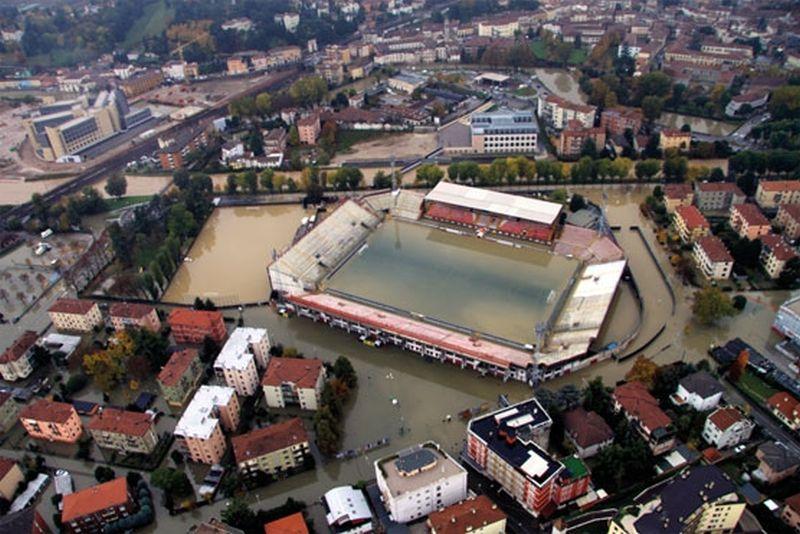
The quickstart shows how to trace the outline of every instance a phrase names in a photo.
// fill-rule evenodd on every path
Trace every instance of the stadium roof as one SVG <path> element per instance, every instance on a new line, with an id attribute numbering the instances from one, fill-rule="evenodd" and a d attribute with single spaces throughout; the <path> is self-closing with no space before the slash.
<path id="1" fill-rule="evenodd" d="M 506 217 L 512 217 L 548 225 L 554 224 L 562 209 L 562 204 L 550 202 L 483 189 L 476 188 L 445 182 L 439 182 L 435 188 L 426 195 L 426 200 L 494 213 Z"/>

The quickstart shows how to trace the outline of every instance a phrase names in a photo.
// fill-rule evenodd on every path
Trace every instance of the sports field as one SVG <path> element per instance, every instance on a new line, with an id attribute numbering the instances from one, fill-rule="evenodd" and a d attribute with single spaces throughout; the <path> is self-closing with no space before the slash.
<path id="1" fill-rule="evenodd" d="M 535 324 L 548 318 L 560 294 L 579 265 L 577 261 L 554 255 L 543 249 L 527 247 L 517 248 L 472 236 L 453 234 L 421 225 L 396 221 L 386 222 L 369 237 L 366 247 L 348 261 L 325 284 L 329 288 L 396 308 L 521 343 L 535 342 Z"/>

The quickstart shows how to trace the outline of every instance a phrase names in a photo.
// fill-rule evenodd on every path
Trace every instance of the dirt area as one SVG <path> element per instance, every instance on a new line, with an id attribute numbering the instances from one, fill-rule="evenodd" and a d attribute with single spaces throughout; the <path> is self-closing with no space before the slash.
<path id="1" fill-rule="evenodd" d="M 202 82 L 178 84 L 156 88 L 138 97 L 137 101 L 141 102 L 158 103 L 175 107 L 181 107 L 189 105 L 198 106 L 202 108 L 210 107 L 223 98 L 244 90 L 261 81 L 263 77 L 253 78 L 218 79 Z"/>
<path id="2" fill-rule="evenodd" d="M 718 167 L 727 175 L 728 171 L 728 159 L 689 159 L 689 167 L 703 167 L 711 169 Z"/>
<path id="3" fill-rule="evenodd" d="M 154 195 L 159 193 L 171 183 L 172 175 L 145 176 L 137 175 L 126 175 L 127 185 L 126 196 L 133 196 Z M 110 197 L 104 190 L 106 179 L 94 185 L 105 199 Z"/>
<path id="4" fill-rule="evenodd" d="M 390 159 L 394 156 L 398 158 L 405 158 L 424 155 L 437 148 L 437 134 L 433 133 L 406 133 L 381 137 L 371 141 L 355 144 L 348 153 L 338 155 L 332 160 L 332 164 L 340 164 L 347 161 L 362 160 Z"/>
<path id="5" fill-rule="evenodd" d="M 16 205 L 24 203 L 30 200 L 31 196 L 35 193 L 44 193 L 64 183 L 68 182 L 72 178 L 63 178 L 25 182 L 17 179 L 0 178 L 0 204 L 9 205 Z"/>

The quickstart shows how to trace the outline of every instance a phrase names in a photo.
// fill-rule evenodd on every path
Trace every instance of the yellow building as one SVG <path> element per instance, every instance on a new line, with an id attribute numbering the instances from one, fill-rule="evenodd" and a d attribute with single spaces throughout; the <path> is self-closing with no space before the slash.
<path id="1" fill-rule="evenodd" d="M 756 194 L 756 201 L 763 209 L 774 209 L 781 205 L 800 203 L 800 180 L 780 180 L 774 181 L 760 180 L 757 187 Z"/>
<path id="2" fill-rule="evenodd" d="M 239 471 L 246 475 L 254 475 L 261 473 L 274 476 L 279 474 L 293 471 L 304 467 L 310 457 L 309 440 L 301 420 L 297 417 L 286 421 L 278 423 L 232 438 L 232 444 L 235 458 Z"/>
<path id="3" fill-rule="evenodd" d="M 7 458 L 0 458 L 0 496 L 12 502 L 20 482 L 24 482 L 24 476 L 18 465 L 14 460 Z"/>
<path id="4" fill-rule="evenodd" d="M 688 150 L 690 148 L 691 140 L 691 133 L 678 130 L 665 129 L 660 132 L 659 137 L 659 148 L 664 151 L 672 149 L 680 151 Z"/>
<path id="5" fill-rule="evenodd" d="M 57 300 L 49 309 L 48 312 L 53 325 L 60 331 L 90 332 L 96 327 L 100 327 L 103 323 L 102 315 L 97 303 L 92 301 L 79 299 L 62 299 Z"/>

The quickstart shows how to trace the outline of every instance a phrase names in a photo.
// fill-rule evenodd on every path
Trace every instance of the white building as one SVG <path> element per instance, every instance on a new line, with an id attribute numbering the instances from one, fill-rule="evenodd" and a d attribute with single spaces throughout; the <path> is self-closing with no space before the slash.
<path id="1" fill-rule="evenodd" d="M 241 140 L 236 140 L 234 141 L 230 141 L 224 144 L 221 149 L 221 161 L 225 163 L 240 157 L 243 157 L 245 153 L 244 144 Z"/>
<path id="2" fill-rule="evenodd" d="M 363 492 L 350 486 L 342 486 L 331 489 L 323 495 L 323 502 L 326 512 L 326 519 L 329 526 L 339 529 L 347 529 L 371 522 L 372 516 L 369 506 Z"/>
<path id="3" fill-rule="evenodd" d="M 546 122 L 550 127 L 560 130 L 564 128 L 570 120 L 578 120 L 584 128 L 593 128 L 595 119 L 596 108 L 588 105 L 571 102 L 552 94 L 539 98 L 537 112 L 538 116 Z"/>
<path id="4" fill-rule="evenodd" d="M 300 16 L 298 13 L 286 12 L 284 13 L 279 13 L 274 16 L 274 21 L 275 23 L 283 26 L 287 31 L 291 33 L 295 32 L 299 24 L 300 20 Z"/>
<path id="5" fill-rule="evenodd" d="M 270 359 L 262 380 L 262 386 L 267 406 L 277 408 L 282 408 L 288 405 L 298 405 L 301 409 L 316 410 L 318 406 L 322 389 L 325 381 L 325 370 L 321 360 L 306 358 L 293 358 L 281 357 Z"/>
<path id="6" fill-rule="evenodd" d="M 214 369 L 217 375 L 225 380 L 227 385 L 234 388 L 240 396 L 250 396 L 256 393 L 259 385 L 260 373 L 266 366 L 269 356 L 270 343 L 266 329 L 238 327 L 232 332 L 214 363 Z"/>
<path id="7" fill-rule="evenodd" d="M 467 497 L 467 471 L 436 444 L 431 441 L 378 460 L 374 464 L 378 487 L 381 493 L 383 502 L 393 521 L 400 523 L 407 523 L 424 517 L 434 511 L 461 501 Z"/>
<path id="8" fill-rule="evenodd" d="M 223 434 L 223 428 L 228 431 L 233 431 L 237 429 L 240 418 L 238 398 L 234 389 L 230 387 L 213 386 L 203 385 L 197 391 L 175 427 L 174 434 L 181 439 L 179 445 L 189 456 L 192 461 L 207 464 L 219 464 L 227 448 L 226 440 Z"/>
<path id="9" fill-rule="evenodd" d="M 725 280 L 730 278 L 734 262 L 733 258 L 720 238 L 711 235 L 701 237 L 695 242 L 693 250 L 693 257 L 698 269 L 708 280 Z"/>
<path id="10" fill-rule="evenodd" d="M 526 111 L 502 111 L 504 112 L 477 113 L 472 115 L 470 128 L 472 149 L 479 153 L 532 153 L 536 151 L 539 131 L 538 124 L 532 112 Z"/>
<path id="11" fill-rule="evenodd" d="M 709 415 L 705 422 L 702 434 L 704 440 L 718 449 L 733 447 L 749 439 L 755 427 L 754 423 L 747 418 L 737 409 L 733 407 L 724 407 L 716 410 Z"/>
<path id="12" fill-rule="evenodd" d="M 705 371 L 698 371 L 687 376 L 680 380 L 679 384 L 675 393 L 672 397 L 673 402 L 677 405 L 688 405 L 698 411 L 707 411 L 717 407 L 722 397 L 723 389 L 720 383 L 715 378 Z"/>
<path id="13" fill-rule="evenodd" d="M 800 296 L 788 300 L 782 304 L 777 313 L 773 325 L 773 329 L 800 345 Z"/>

